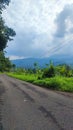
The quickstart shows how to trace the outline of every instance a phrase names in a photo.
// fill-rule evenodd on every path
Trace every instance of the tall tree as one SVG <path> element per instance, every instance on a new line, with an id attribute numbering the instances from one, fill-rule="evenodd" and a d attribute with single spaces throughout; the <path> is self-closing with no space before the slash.
<path id="1" fill-rule="evenodd" d="M 0 0 L 0 14 L 3 8 L 5 8 L 5 5 L 8 5 L 10 1 L 11 0 Z"/>
<path id="2" fill-rule="evenodd" d="M 11 64 L 8 58 L 5 58 L 4 48 L 5 50 L 7 43 L 7 42 L 13 40 L 12 36 L 13 38 L 16 34 L 14 30 L 5 25 L 5 23 L 2 17 L 2 12 L 4 8 L 5 10 L 6 5 L 8 5 L 10 1 L 11 0 L 0 0 L 0 71 L 4 71 L 5 69 L 5 71 L 9 69 L 7 68 L 11 68 Z"/>
<path id="3" fill-rule="evenodd" d="M 0 18 L 0 51 L 4 51 L 2 50 L 5 49 L 6 46 L 8 41 L 14 40 L 11 38 L 16 35 L 15 31 L 12 29 L 6 26 L 5 26 L 4 22 L 2 18 Z"/>
<path id="4" fill-rule="evenodd" d="M 10 58 L 6 58 L 3 51 L 0 51 L 0 70 L 1 72 L 6 71 L 10 71 L 13 66 L 9 59 Z"/>
<path id="5" fill-rule="evenodd" d="M 0 0 L 0 51 L 4 51 L 2 50 L 5 49 L 6 46 L 8 41 L 13 40 L 12 37 L 16 35 L 15 31 L 12 29 L 6 26 L 4 21 L 1 15 L 2 11 L 5 7 L 7 5 L 8 5 L 10 0 Z"/>

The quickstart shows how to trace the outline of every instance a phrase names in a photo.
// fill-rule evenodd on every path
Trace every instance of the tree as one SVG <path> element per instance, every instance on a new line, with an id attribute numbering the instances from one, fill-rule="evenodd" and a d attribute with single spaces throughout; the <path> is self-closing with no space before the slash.
<path id="1" fill-rule="evenodd" d="M 15 63 L 14 65 L 13 63 L 12 66 L 13 71 L 15 71 L 16 67 Z"/>
<path id="2" fill-rule="evenodd" d="M 7 44 L 7 42 L 13 40 L 12 37 L 16 35 L 15 31 L 12 29 L 6 26 L 4 21 L 1 15 L 2 14 L 2 10 L 6 7 L 5 6 L 9 4 L 10 0 L 0 0 L 0 51 L 3 51 L 5 48 Z"/>
<path id="3" fill-rule="evenodd" d="M 5 7 L 5 5 L 8 5 L 10 1 L 11 0 L 0 0 L 0 13 L 2 13 L 2 9 L 6 8 Z"/>
<path id="4" fill-rule="evenodd" d="M 60 74 L 67 77 L 70 77 L 72 74 L 70 66 L 69 66 L 65 64 L 65 65 L 62 66 L 60 70 Z"/>
<path id="5" fill-rule="evenodd" d="M 38 67 L 38 63 L 36 62 L 34 62 L 34 71 L 36 74 Z"/>
<path id="6" fill-rule="evenodd" d="M 11 38 L 16 35 L 15 31 L 12 29 L 6 26 L 1 16 L 0 21 L 0 51 L 4 51 L 2 50 L 5 49 L 6 46 L 8 41 L 14 40 Z"/>
<path id="7" fill-rule="evenodd" d="M 36 69 L 38 65 L 38 63 L 36 61 L 34 64 L 34 68 Z"/>
<path id="8" fill-rule="evenodd" d="M 10 69 L 11 67 L 12 66 L 10 60 L 9 62 L 9 58 L 5 58 L 4 49 L 6 48 L 7 44 L 7 42 L 13 40 L 12 36 L 13 38 L 16 34 L 15 31 L 7 26 L 6 26 L 1 14 L 2 14 L 3 9 L 5 9 L 5 6 L 9 4 L 10 0 L 0 0 L 0 71 L 5 71 Z"/>
<path id="9" fill-rule="evenodd" d="M 12 65 L 9 59 L 10 58 L 5 58 L 5 55 L 3 51 L 0 51 L 0 70 L 1 72 L 6 71 L 10 71 L 10 70 L 12 67 Z"/>
<path id="10" fill-rule="evenodd" d="M 44 69 L 43 76 L 41 77 L 47 78 L 45 77 L 50 77 L 48 78 L 56 76 L 55 75 L 55 70 L 54 66 L 50 61 L 50 63 L 49 67 L 48 67 Z"/>
<path id="11" fill-rule="evenodd" d="M 60 65 L 56 66 L 56 74 L 59 75 L 67 77 L 72 77 L 73 75 L 72 69 L 69 65 L 65 64 Z"/>

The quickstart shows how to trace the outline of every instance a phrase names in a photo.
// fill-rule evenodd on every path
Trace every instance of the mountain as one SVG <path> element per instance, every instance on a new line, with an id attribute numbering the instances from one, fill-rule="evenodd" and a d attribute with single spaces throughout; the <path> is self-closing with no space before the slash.
<path id="1" fill-rule="evenodd" d="M 68 55 L 54 55 L 52 56 L 51 56 L 47 58 L 28 58 L 22 59 L 12 60 L 11 62 L 17 66 L 18 67 L 29 68 L 33 68 L 34 66 L 35 61 L 37 63 L 40 68 L 41 66 L 41 68 L 46 66 L 46 64 L 49 64 L 51 60 L 54 64 L 54 65 L 63 64 L 67 64 L 71 66 L 73 66 L 73 56 L 71 55 L 72 56 Z"/>

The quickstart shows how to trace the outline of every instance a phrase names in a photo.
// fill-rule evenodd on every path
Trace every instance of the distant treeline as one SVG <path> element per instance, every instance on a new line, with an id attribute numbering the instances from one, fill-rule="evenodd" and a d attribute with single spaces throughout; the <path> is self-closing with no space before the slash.
<path id="1" fill-rule="evenodd" d="M 73 77 L 73 68 L 66 64 L 59 65 L 55 66 L 54 65 L 51 61 L 50 64 L 46 64 L 46 67 L 44 68 L 40 68 L 38 64 L 36 63 L 34 63 L 34 68 L 33 69 L 31 68 L 27 69 L 23 68 L 17 68 L 13 65 L 14 70 L 13 68 L 12 70 L 19 74 L 23 73 L 27 74 L 28 73 L 33 74 L 37 74 L 39 79 L 43 78 L 47 78 L 50 77 L 48 78 L 53 77 L 59 75 L 59 76 L 72 77 Z"/>

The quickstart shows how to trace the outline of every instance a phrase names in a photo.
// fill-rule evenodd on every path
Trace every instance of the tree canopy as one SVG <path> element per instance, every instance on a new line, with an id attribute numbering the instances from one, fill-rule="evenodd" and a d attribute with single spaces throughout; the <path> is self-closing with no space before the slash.
<path id="1" fill-rule="evenodd" d="M 9 4 L 10 0 L 0 0 L 0 13 L 2 13 L 2 9 L 6 7 L 5 6 Z"/>
<path id="2" fill-rule="evenodd" d="M 0 70 L 1 72 L 5 71 L 9 71 L 13 66 L 10 61 L 9 58 L 6 58 L 3 51 L 0 51 Z"/>
<path id="3" fill-rule="evenodd" d="M 1 16 L 0 21 L 0 51 L 4 51 L 2 50 L 5 49 L 6 46 L 8 41 L 13 40 L 12 37 L 16 35 L 15 31 L 12 29 L 6 26 Z"/>
<path id="4" fill-rule="evenodd" d="M 13 40 L 12 37 L 16 35 L 15 31 L 12 29 L 6 26 L 1 14 L 2 14 L 2 10 L 4 9 L 6 5 L 8 5 L 10 0 L 0 0 L 0 51 L 3 51 L 4 50 L 6 46 L 8 41 Z"/>
<path id="5" fill-rule="evenodd" d="M 5 10 L 6 5 L 8 5 L 10 1 L 11 0 L 0 0 L 0 71 L 6 70 L 5 71 L 9 69 L 7 68 L 11 68 L 11 64 L 8 58 L 5 58 L 4 48 L 5 49 L 6 48 L 8 41 L 9 41 L 13 40 L 12 36 L 13 38 L 16 34 L 15 31 L 11 28 L 9 28 L 9 27 L 5 25 L 4 19 L 2 17 L 2 12 L 4 8 Z"/>

